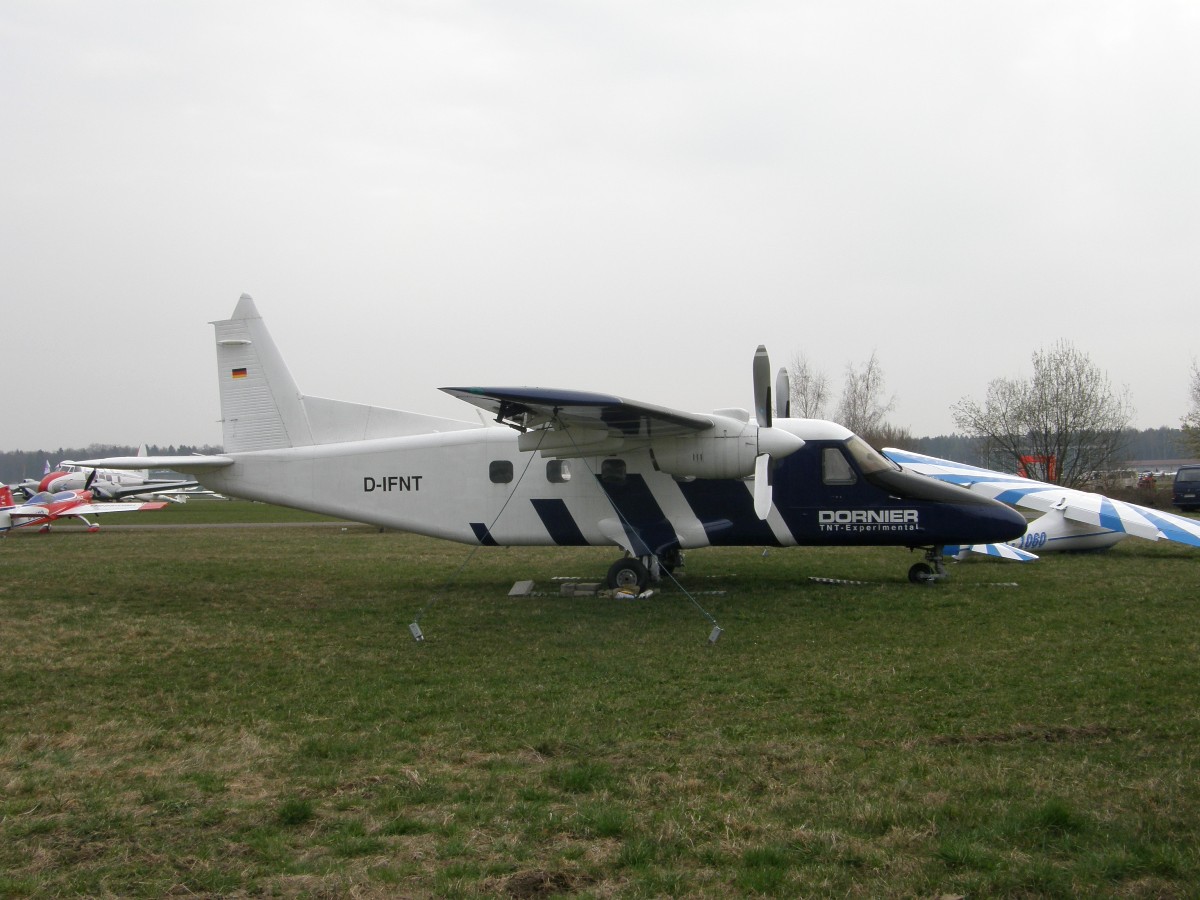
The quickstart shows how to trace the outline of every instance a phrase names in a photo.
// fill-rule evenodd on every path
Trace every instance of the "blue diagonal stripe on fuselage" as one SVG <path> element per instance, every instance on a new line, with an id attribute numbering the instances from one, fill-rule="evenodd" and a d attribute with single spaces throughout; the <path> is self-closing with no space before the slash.
<path id="1" fill-rule="evenodd" d="M 569 511 L 564 501 L 560 499 L 532 499 L 532 505 L 554 543 L 560 546 L 586 546 L 588 542 Z"/>
<path id="2" fill-rule="evenodd" d="M 482 523 L 476 523 L 472 522 L 470 526 L 475 534 L 481 545 L 486 546 L 498 546 L 497 542 L 491 535 L 486 525 Z"/>
<path id="3" fill-rule="evenodd" d="M 613 504 L 638 556 L 656 554 L 679 545 L 674 528 L 666 517 L 642 475 L 629 473 L 622 481 L 611 481 L 597 475 L 597 482 Z"/>
<path id="4" fill-rule="evenodd" d="M 693 513 L 703 526 L 710 544 L 733 546 L 781 546 L 768 523 L 758 518 L 754 511 L 753 498 L 744 482 L 725 479 L 698 479 L 690 482 L 680 483 L 679 487 Z"/>

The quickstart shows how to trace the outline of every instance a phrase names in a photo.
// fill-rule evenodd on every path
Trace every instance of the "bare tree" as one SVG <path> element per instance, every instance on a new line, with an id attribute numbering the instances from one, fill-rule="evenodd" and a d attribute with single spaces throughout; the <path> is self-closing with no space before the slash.
<path id="1" fill-rule="evenodd" d="M 817 371 L 802 354 L 797 353 L 793 356 L 789 369 L 791 396 L 791 415 L 800 418 L 824 418 L 826 406 L 829 400 L 829 381 L 825 373 Z"/>
<path id="2" fill-rule="evenodd" d="M 1132 411 L 1127 388 L 1115 392 L 1104 373 L 1083 353 L 1064 340 L 1033 354 L 1033 376 L 1028 379 L 996 379 L 989 383 L 983 405 L 965 397 L 951 408 L 958 428 L 1011 458 L 1016 469 L 1065 486 L 1080 484 L 1109 466 L 1125 443 Z"/>
<path id="3" fill-rule="evenodd" d="M 884 400 L 885 380 L 877 354 L 873 353 L 861 370 L 853 364 L 847 364 L 843 389 L 834 417 L 840 423 L 856 433 L 874 447 L 912 447 L 913 439 L 910 428 L 889 424 L 885 418 L 894 408 L 894 396 Z M 824 418 L 831 398 L 830 380 L 824 373 L 816 370 L 802 354 L 796 353 L 789 367 L 792 415 L 807 418 Z"/>
<path id="4" fill-rule="evenodd" d="M 1181 424 L 1185 441 L 1194 454 L 1200 455 L 1200 365 L 1193 359 L 1190 387 L 1191 409 L 1182 419 Z"/>
<path id="5" fill-rule="evenodd" d="M 885 418 L 895 406 L 894 396 L 884 399 L 885 381 L 882 369 L 874 350 L 865 365 L 860 371 L 851 363 L 847 365 L 842 395 L 835 416 L 838 422 L 863 437 L 870 442 L 870 435 L 880 432 L 885 423 Z"/>

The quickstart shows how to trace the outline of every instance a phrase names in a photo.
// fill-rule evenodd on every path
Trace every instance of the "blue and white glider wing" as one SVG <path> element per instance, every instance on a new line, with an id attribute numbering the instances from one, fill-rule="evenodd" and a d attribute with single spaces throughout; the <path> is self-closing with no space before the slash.
<path id="1" fill-rule="evenodd" d="M 887 448 L 882 451 L 886 457 L 907 469 L 984 494 L 1012 506 L 1042 512 L 1058 510 L 1069 520 L 1150 540 L 1164 539 L 1200 548 L 1200 521 L 1111 498 L 1101 494 L 1073 489 L 899 449 Z"/>

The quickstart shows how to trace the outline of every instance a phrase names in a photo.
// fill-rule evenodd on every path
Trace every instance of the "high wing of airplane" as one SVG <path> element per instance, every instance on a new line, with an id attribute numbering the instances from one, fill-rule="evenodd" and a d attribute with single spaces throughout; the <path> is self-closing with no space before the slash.
<path id="1" fill-rule="evenodd" d="M 78 518 L 86 524 L 90 532 L 99 531 L 99 525 L 88 520 L 86 516 L 107 513 L 156 510 L 166 506 L 166 502 L 97 502 L 90 491 L 69 490 L 56 492 L 38 492 L 22 503 L 16 502 L 9 487 L 0 487 L 0 533 L 6 533 L 16 528 L 35 527 L 44 532 L 49 530 L 52 522 L 61 518 Z"/>
<path id="2" fill-rule="evenodd" d="M 1010 542 L 1011 547 L 1037 554 L 1056 551 L 1104 550 L 1131 536 L 1152 540 L 1168 540 L 1200 548 L 1200 521 L 1175 514 L 1089 492 L 972 466 L 908 451 L 886 448 L 883 454 L 906 470 L 926 475 L 1035 514 L 1023 534 Z"/>
<path id="3" fill-rule="evenodd" d="M 225 453 L 213 456 L 125 458 L 82 461 L 79 465 L 118 468 L 166 468 L 190 475 L 221 494 L 283 505 L 470 544 L 615 546 L 625 553 L 608 571 L 611 587 L 638 587 L 678 565 L 684 550 L 709 546 L 884 545 L 924 549 L 927 557 L 909 572 L 914 581 L 941 575 L 941 548 L 947 544 L 1001 543 L 1024 533 L 1024 519 L 1002 503 L 895 466 L 847 429 L 829 421 L 788 418 L 786 379 L 777 379 L 773 403 L 768 355 L 761 347 L 753 360 L 754 413 L 736 409 L 694 414 L 600 393 L 531 387 L 450 387 L 443 390 L 491 414 L 493 424 L 455 420 L 304 395 L 299 391 L 252 299 L 243 294 L 230 319 L 214 322 Z"/>

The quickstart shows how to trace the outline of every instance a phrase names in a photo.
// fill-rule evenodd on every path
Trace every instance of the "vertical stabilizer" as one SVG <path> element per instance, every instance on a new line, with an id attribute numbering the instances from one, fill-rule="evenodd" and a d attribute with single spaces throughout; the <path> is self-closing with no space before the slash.
<path id="1" fill-rule="evenodd" d="M 314 443 L 302 398 L 251 297 L 243 293 L 230 319 L 215 322 L 217 359 L 225 453 L 310 445 Z"/>
<path id="2" fill-rule="evenodd" d="M 150 479 L 150 468 L 145 468 L 147 469 L 135 470 L 134 474 L 141 475 L 143 479 L 148 480 Z M 137 456 L 142 457 L 146 457 L 149 455 L 147 445 L 143 443 L 139 448 L 137 452 Z"/>

